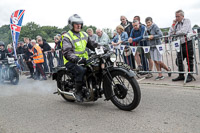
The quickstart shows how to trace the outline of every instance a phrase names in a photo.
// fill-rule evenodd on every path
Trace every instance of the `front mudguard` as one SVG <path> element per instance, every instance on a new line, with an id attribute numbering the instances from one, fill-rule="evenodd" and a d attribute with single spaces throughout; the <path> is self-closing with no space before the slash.
<path id="1" fill-rule="evenodd" d="M 121 71 L 128 75 L 130 77 L 134 77 L 137 75 L 134 73 L 135 72 L 124 67 L 112 67 L 108 68 L 108 69 L 111 74 L 113 71 Z M 106 72 L 106 74 L 107 74 L 107 73 Z M 105 75 L 105 74 L 104 73 L 104 75 Z"/>
<path id="2" fill-rule="evenodd" d="M 106 100 L 111 100 L 109 99 L 113 96 L 112 95 L 111 80 L 107 71 L 103 76 L 103 90 Z M 124 74 L 131 78 L 133 78 L 137 75 L 131 70 L 129 70 L 123 67 L 112 67 L 108 69 L 112 77 L 112 72 L 117 71 L 123 72 Z"/>

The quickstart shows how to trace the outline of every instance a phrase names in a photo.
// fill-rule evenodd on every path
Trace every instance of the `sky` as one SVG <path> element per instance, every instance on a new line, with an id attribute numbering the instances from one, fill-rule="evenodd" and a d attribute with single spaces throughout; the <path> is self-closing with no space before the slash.
<path id="1" fill-rule="evenodd" d="M 105 28 L 110 28 L 114 30 L 116 26 L 120 24 L 120 16 L 122 15 L 126 16 L 129 21 L 132 21 L 134 16 L 139 15 L 141 18 L 141 22 L 144 23 L 146 17 L 152 17 L 154 22 L 161 28 L 170 27 L 172 22 L 175 18 L 175 11 L 182 9 L 185 13 L 185 18 L 189 18 L 191 20 L 192 26 L 197 23 L 200 27 L 200 0 L 148 0 L 149 1 L 143 0 L 98 0 L 99 1 L 93 0 L 32 0 L 0 0 L 0 26 L 7 24 L 9 24 L 9 20 L 12 13 L 16 10 L 21 9 L 26 9 L 25 14 L 23 20 L 23 26 L 27 23 L 32 21 L 42 26 L 56 26 L 62 28 L 67 25 L 68 19 L 71 15 L 76 14 L 80 15 L 83 20 L 85 25 L 91 25 L 95 26 L 100 29 Z"/>

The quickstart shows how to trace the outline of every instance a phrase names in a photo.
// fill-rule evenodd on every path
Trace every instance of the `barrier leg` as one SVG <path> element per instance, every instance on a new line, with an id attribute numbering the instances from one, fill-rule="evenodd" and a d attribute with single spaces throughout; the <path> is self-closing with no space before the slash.
<path id="1" fill-rule="evenodd" d="M 185 86 L 186 82 L 186 81 L 188 77 L 188 71 L 185 76 L 184 83 Z"/>
<path id="2" fill-rule="evenodd" d="M 174 67 L 174 63 L 172 50 L 172 42 L 168 37 L 169 42 L 169 46 L 171 53 L 170 53 L 171 55 L 172 67 L 173 72 L 175 68 Z M 176 56 L 177 58 L 177 54 L 176 52 Z"/>
<path id="3" fill-rule="evenodd" d="M 198 36 L 198 44 L 199 56 L 199 63 L 197 64 L 200 64 L 200 38 Z"/>
<path id="4" fill-rule="evenodd" d="M 193 54 L 194 54 L 194 65 L 195 65 L 196 73 L 198 75 L 198 64 L 197 64 L 196 49 L 195 49 L 195 41 L 194 38 L 192 39 L 192 45 L 193 45 Z M 200 52 L 200 51 L 199 51 Z M 200 54 L 200 53 L 199 53 Z"/>

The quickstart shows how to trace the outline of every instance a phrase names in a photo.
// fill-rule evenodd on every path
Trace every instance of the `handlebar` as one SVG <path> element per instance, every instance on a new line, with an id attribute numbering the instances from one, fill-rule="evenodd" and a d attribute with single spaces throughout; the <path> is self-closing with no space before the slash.
<path id="1" fill-rule="evenodd" d="M 86 62 L 86 64 L 87 64 L 91 63 L 94 59 L 101 58 L 106 58 L 112 54 L 113 52 L 106 49 L 108 51 L 103 51 L 106 53 L 101 55 L 95 55 L 97 54 L 93 55 L 92 54 L 92 58 L 91 56 Z"/>

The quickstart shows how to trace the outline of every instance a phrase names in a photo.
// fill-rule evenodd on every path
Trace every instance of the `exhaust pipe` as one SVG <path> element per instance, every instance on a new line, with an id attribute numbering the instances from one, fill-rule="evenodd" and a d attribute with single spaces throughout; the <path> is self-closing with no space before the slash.
<path id="1" fill-rule="evenodd" d="M 59 94 L 64 94 L 67 99 L 72 100 L 76 100 L 75 96 L 73 92 L 68 92 L 62 91 L 58 88 L 57 87 L 58 93 Z"/>

